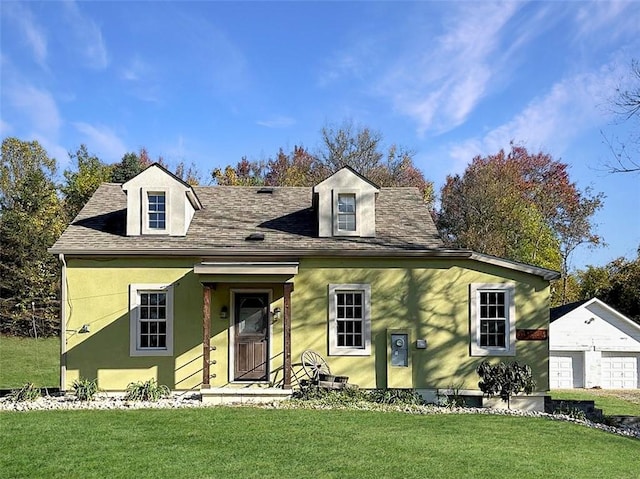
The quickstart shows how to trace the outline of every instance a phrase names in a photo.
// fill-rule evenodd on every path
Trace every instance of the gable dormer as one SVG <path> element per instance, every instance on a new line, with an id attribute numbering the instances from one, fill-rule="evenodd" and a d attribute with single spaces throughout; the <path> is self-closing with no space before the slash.
<path id="1" fill-rule="evenodd" d="M 196 210 L 201 210 L 202 206 L 191 186 L 158 164 L 154 163 L 136 176 L 123 184 L 122 188 L 127 196 L 127 219 L 126 232 L 127 236 L 152 235 L 185 236 Z"/>
<path id="2" fill-rule="evenodd" d="M 375 237 L 375 203 L 376 195 L 379 191 L 379 187 L 349 167 L 345 166 L 313 188 L 314 200 L 318 216 L 318 231 L 320 237 L 337 237 L 344 236 L 367 237 Z"/>

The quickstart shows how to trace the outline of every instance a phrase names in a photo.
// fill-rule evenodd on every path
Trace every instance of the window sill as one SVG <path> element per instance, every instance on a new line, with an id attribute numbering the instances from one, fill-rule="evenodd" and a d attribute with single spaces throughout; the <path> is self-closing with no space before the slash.
<path id="1" fill-rule="evenodd" d="M 502 357 L 516 356 L 516 352 L 515 349 L 505 350 L 507 349 L 489 349 L 477 347 L 472 346 L 470 354 L 473 358 L 474 357 L 501 356 Z"/>
<path id="2" fill-rule="evenodd" d="M 130 357 L 145 357 L 156 356 L 160 357 L 173 356 L 173 352 L 169 350 L 134 350 L 130 352 Z"/>

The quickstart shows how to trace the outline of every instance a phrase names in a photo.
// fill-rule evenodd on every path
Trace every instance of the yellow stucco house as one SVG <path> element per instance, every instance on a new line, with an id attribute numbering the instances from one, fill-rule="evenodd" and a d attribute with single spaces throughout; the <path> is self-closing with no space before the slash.
<path id="1" fill-rule="evenodd" d="M 62 335 L 61 386 L 64 391 L 78 378 L 98 379 L 99 388 L 109 391 L 123 391 L 129 382 L 153 378 L 175 390 L 201 391 L 203 400 L 222 402 L 276 399 L 289 396 L 300 380 L 300 355 L 310 349 L 326 358 L 334 374 L 347 376 L 362 388 L 413 388 L 432 401 L 440 391 L 456 386 L 463 395 L 481 397 L 475 367 L 485 358 L 516 360 L 531 365 L 538 389 L 522 401 L 523 407 L 541 409 L 548 382 L 549 281 L 558 277 L 556 272 L 464 250 L 445 248 L 417 188 L 381 188 L 346 167 L 313 187 L 191 187 L 155 163 L 125 184 L 102 184 L 51 249 L 62 262 Z"/>

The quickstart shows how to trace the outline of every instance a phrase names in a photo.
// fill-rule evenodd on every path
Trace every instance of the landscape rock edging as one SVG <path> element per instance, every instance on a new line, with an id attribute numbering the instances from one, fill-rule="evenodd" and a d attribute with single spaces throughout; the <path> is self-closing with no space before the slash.
<path id="1" fill-rule="evenodd" d="M 344 409 L 367 410 L 385 412 L 402 412 L 412 414 L 471 414 L 506 415 L 528 417 L 537 417 L 570 422 L 624 436 L 640 439 L 640 418 L 629 416 L 613 416 L 615 426 L 572 417 L 566 415 L 532 411 L 485 408 L 446 407 L 433 405 L 390 405 L 364 402 L 347 405 L 329 405 L 313 400 L 291 400 L 266 404 L 239 404 L 226 407 L 260 407 L 274 409 Z M 154 402 L 146 401 L 128 401 L 121 397 L 99 397 L 92 401 L 80 401 L 71 395 L 57 396 L 45 396 L 32 401 L 14 401 L 7 397 L 0 398 L 0 412 L 7 411 L 19 412 L 61 410 L 127 410 L 150 409 L 174 409 L 224 407 L 217 405 L 202 403 L 198 393 L 185 393 L 172 395 Z"/>

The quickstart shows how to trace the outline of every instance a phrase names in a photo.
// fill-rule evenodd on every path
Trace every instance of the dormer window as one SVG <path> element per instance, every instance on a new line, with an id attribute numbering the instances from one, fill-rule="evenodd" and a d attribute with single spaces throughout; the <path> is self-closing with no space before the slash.
<path id="1" fill-rule="evenodd" d="M 379 188 L 349 167 L 344 167 L 313 187 L 313 200 L 318 220 L 318 237 L 375 237 L 375 206 L 376 198 Z"/>
<path id="2" fill-rule="evenodd" d="M 148 192 L 148 226 L 150 230 L 166 230 L 166 197 L 164 192 Z"/>
<path id="3" fill-rule="evenodd" d="M 185 236 L 196 211 L 202 209 L 202 205 L 197 197 L 193 188 L 158 164 L 153 164 L 142 172 L 122 185 L 123 190 L 127 196 L 127 211 L 126 236 L 154 235 Z"/>
<path id="4" fill-rule="evenodd" d="M 351 193 L 347 194 L 338 194 L 338 230 L 341 231 L 352 232 L 356 231 L 356 195 Z"/>

